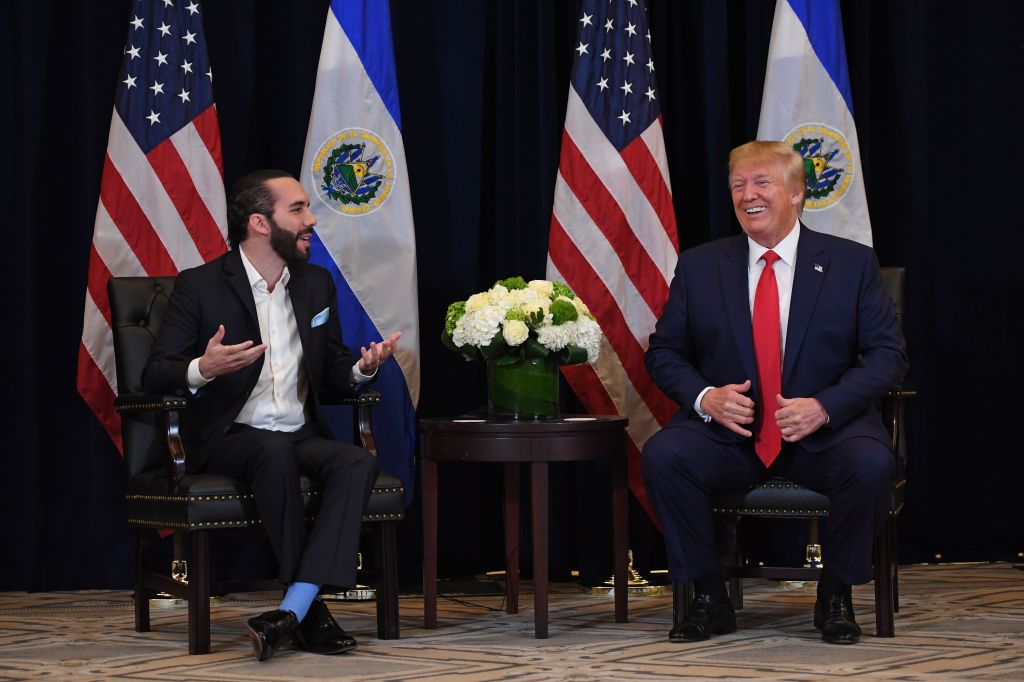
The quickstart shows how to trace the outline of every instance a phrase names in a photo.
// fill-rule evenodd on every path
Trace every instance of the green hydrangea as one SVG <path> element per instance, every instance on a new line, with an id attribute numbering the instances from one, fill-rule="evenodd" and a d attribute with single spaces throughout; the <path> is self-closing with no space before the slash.
<path id="1" fill-rule="evenodd" d="M 566 284 L 557 281 L 553 281 L 553 293 L 551 297 L 554 300 L 561 296 L 571 299 L 575 299 L 576 297 L 573 291 Z"/>
<path id="2" fill-rule="evenodd" d="M 523 311 L 518 309 L 511 309 L 506 312 L 504 319 L 507 320 L 517 320 L 525 322 L 528 322 L 528 318 L 527 314 Z"/>
<path id="3" fill-rule="evenodd" d="M 454 333 L 455 327 L 458 321 L 465 313 L 466 301 L 458 301 L 449 305 L 445 317 L 445 333 L 450 336 Z"/>
<path id="4" fill-rule="evenodd" d="M 575 306 L 571 302 L 564 300 L 554 300 L 550 306 L 549 311 L 552 316 L 552 323 L 555 325 L 561 325 L 567 322 L 574 321 L 578 318 L 578 312 Z"/>
<path id="5" fill-rule="evenodd" d="M 527 288 L 527 283 L 521 276 L 517 276 L 497 281 L 495 285 L 501 285 L 510 291 L 515 290 L 519 290 Z"/>

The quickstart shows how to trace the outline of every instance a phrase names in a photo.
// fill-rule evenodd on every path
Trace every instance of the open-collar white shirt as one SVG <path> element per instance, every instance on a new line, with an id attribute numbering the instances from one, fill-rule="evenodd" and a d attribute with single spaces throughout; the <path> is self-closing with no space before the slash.
<path id="1" fill-rule="evenodd" d="M 262 429 L 286 432 L 296 431 L 305 424 L 305 401 L 308 389 L 308 383 L 297 323 L 287 287 L 290 280 L 289 268 L 285 266 L 273 290 L 269 290 L 267 283 L 252 264 L 243 250 L 238 249 L 254 298 L 261 340 L 268 345 L 262 360 L 261 372 L 254 388 L 234 421 Z"/>
<path id="2" fill-rule="evenodd" d="M 288 432 L 296 431 L 306 423 L 305 405 L 308 389 L 308 381 L 297 323 L 287 287 L 290 277 L 288 266 L 284 267 L 282 274 L 273 291 L 269 291 L 267 283 L 248 259 L 243 249 L 238 249 L 254 298 L 261 340 L 268 345 L 262 360 L 261 373 L 254 388 L 235 421 L 261 429 Z M 189 364 L 187 381 L 193 392 L 209 382 L 199 371 L 197 357 Z M 374 375 L 365 375 L 353 364 L 351 379 L 353 384 L 369 381 Z"/>

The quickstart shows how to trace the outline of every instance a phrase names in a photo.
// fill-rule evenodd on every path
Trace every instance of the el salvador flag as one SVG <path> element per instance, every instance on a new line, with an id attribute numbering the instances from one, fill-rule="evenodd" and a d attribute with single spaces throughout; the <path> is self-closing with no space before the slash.
<path id="1" fill-rule="evenodd" d="M 851 239 L 870 246 L 872 239 L 852 104 L 839 0 L 779 0 L 776 5 L 757 139 L 787 141 L 802 154 L 807 175 L 807 196 L 802 221 L 815 230 Z"/>
<path id="2" fill-rule="evenodd" d="M 382 469 L 404 480 L 407 503 L 411 500 L 414 470 L 415 410 L 419 394 L 420 368 L 415 243 L 409 184 L 404 153 L 388 3 L 377 0 L 332 0 L 327 17 L 300 178 L 318 219 L 310 260 L 332 272 L 338 290 L 340 319 L 346 344 L 355 349 L 401 330 L 394 361 L 383 364 L 374 387 L 382 393 L 382 404 L 373 410 L 374 432 Z M 342 423 L 331 425 L 339 435 L 352 427 Z"/>

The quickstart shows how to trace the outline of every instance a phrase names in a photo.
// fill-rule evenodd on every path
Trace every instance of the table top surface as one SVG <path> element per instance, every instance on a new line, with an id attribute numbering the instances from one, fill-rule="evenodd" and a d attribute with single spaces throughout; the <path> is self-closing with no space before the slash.
<path id="1" fill-rule="evenodd" d="M 427 418 L 419 420 L 421 457 L 426 461 L 533 462 L 576 461 L 612 456 L 626 456 L 626 428 L 629 419 L 620 416 L 586 415 L 567 414 L 555 418 L 540 420 L 491 419 L 473 415 L 450 418 Z"/>
<path id="2" fill-rule="evenodd" d="M 628 417 L 613 415 L 566 414 L 549 418 L 530 420 L 523 420 L 489 417 L 485 415 L 469 414 L 450 418 L 424 418 L 419 420 L 419 430 L 425 434 L 438 433 L 460 433 L 467 434 L 519 436 L 542 435 L 551 436 L 561 433 L 565 434 L 624 429 L 628 424 Z"/>

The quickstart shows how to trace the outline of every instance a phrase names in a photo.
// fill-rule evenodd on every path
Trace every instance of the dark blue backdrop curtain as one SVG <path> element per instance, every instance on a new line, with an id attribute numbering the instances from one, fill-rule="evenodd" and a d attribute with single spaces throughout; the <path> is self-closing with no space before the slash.
<path id="1" fill-rule="evenodd" d="M 876 248 L 883 264 L 904 265 L 909 271 L 906 327 L 914 379 L 922 393 L 907 414 L 912 463 L 908 504 L 901 522 L 901 556 L 906 560 L 1011 558 L 1024 547 L 1024 502 L 1017 492 L 1024 472 L 1014 431 L 1016 372 L 1022 226 L 1011 168 L 1021 156 L 1022 9 L 1018 3 L 848 2 L 842 2 L 853 95 Z M 0 30 L 5 100 L 0 120 L 8 149 L 3 181 L 7 228 L 5 357 L 11 379 L 4 419 L 3 516 L 9 530 L 0 572 L 0 588 L 34 590 L 126 586 L 132 578 L 134 538 L 124 519 L 120 457 L 75 391 L 75 371 L 88 257 L 103 158 L 130 2 L 88 3 L 25 0 L 7 8 Z M 424 0 L 392 3 L 396 58 L 417 233 L 423 366 L 420 416 L 451 415 L 484 403 L 483 367 L 465 364 L 437 342 L 445 306 L 507 275 L 543 276 L 554 182 L 578 12 L 575 1 L 496 2 Z M 737 232 L 724 182 L 728 149 L 755 136 L 774 1 L 650 0 L 651 26 L 674 196 L 683 248 Z M 299 173 L 327 2 L 220 1 L 203 4 L 228 183 L 254 167 L 280 167 Z M 472 573 L 501 566 L 497 471 L 455 467 L 442 472 L 443 576 Z M 604 560 L 587 528 L 603 515 L 600 471 L 565 470 L 553 489 L 559 570 Z M 416 582 L 419 531 L 418 497 L 401 532 L 403 577 Z M 634 520 L 636 538 L 657 564 L 656 542 L 642 520 Z"/>

